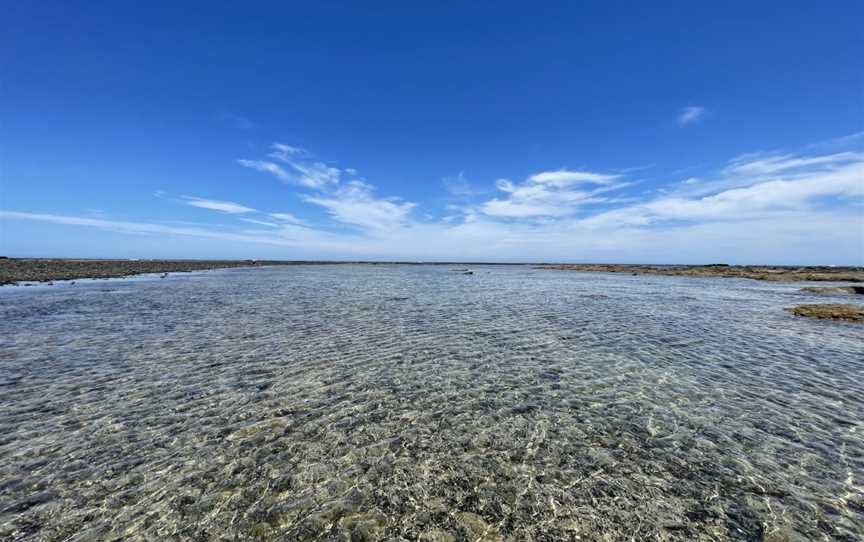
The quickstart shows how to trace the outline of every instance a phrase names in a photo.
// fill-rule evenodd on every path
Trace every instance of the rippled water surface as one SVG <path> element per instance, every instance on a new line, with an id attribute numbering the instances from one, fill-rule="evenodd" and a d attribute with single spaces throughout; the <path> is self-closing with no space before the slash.
<path id="1" fill-rule="evenodd" d="M 0 540 L 485 540 L 864 540 L 864 326 L 797 319 L 781 309 L 814 298 L 797 292 L 801 285 L 736 280 L 576 273 L 516 267 L 477 268 L 470 277 L 441 266 L 319 266 L 218 271 L 159 279 L 103 281 L 30 288 L 4 288 L 0 295 Z"/>

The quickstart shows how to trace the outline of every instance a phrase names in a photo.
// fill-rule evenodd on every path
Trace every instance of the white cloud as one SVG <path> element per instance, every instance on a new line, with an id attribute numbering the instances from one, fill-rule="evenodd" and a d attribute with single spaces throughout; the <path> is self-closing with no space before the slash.
<path id="1" fill-rule="evenodd" d="M 710 195 L 691 197 L 681 195 L 660 198 L 641 204 L 610 210 L 585 219 L 582 224 L 591 226 L 606 225 L 643 225 L 665 220 L 712 221 L 728 221 L 770 216 L 774 213 L 792 210 L 801 211 L 809 209 L 823 198 L 856 198 L 864 196 L 864 159 L 838 167 L 823 167 L 827 164 L 835 164 L 836 160 L 788 158 L 785 159 L 802 164 L 824 166 L 796 174 L 790 178 L 757 179 L 748 186 L 729 188 Z"/>
<path id="2" fill-rule="evenodd" d="M 802 264 L 864 264 L 862 224 L 860 210 L 856 213 L 829 211 L 787 212 L 735 221 L 684 223 L 656 223 L 649 228 L 627 225 L 598 230 L 571 219 L 556 220 L 542 225 L 523 222 L 504 222 L 481 216 L 461 223 L 409 224 L 391 231 L 379 231 L 374 234 L 330 233 L 294 226 L 288 228 L 236 233 L 193 227 L 176 227 L 157 224 L 113 221 L 68 216 L 0 211 L 0 220 L 25 220 L 86 227 L 130 234 L 156 234 L 167 247 L 174 236 L 218 240 L 208 257 L 217 257 L 232 247 L 256 258 L 290 259 L 301 253 L 308 258 L 339 259 L 472 260 L 507 261 L 587 261 L 659 263 L 678 262 L 702 262 Z"/>
<path id="3" fill-rule="evenodd" d="M 233 214 L 244 214 L 256 211 L 254 209 L 232 202 L 212 200 L 188 196 L 183 196 L 184 203 L 191 206 Z"/>
<path id="4" fill-rule="evenodd" d="M 240 220 L 250 223 L 277 228 L 281 225 L 271 222 L 263 221 L 254 219 L 244 218 L 240 218 Z"/>
<path id="5" fill-rule="evenodd" d="M 290 165 L 298 172 L 297 179 L 299 184 L 307 187 L 320 189 L 332 185 L 339 184 L 342 173 L 340 169 L 328 166 L 324 163 L 318 162 L 307 163 L 295 162 Z"/>
<path id="6" fill-rule="evenodd" d="M 239 232 L 216 229 L 207 226 L 195 227 L 176 226 L 150 222 L 117 221 L 74 216 L 39 213 L 31 213 L 0 210 L 0 220 L 10 220 L 33 221 L 75 226 L 89 227 L 101 230 L 127 234 L 156 235 L 167 243 L 174 237 L 187 237 L 220 241 L 219 247 L 224 242 L 235 243 L 239 246 L 246 247 L 250 244 L 274 246 L 275 247 L 317 251 L 333 254 L 350 254 L 356 252 L 358 247 L 363 247 L 363 237 L 347 234 L 335 234 L 291 224 L 284 224 L 272 229 Z M 285 259 L 285 253 L 269 253 Z"/>
<path id="7" fill-rule="evenodd" d="M 277 143 L 270 145 L 273 149 L 269 156 L 283 161 L 287 163 L 293 158 L 296 157 L 308 156 L 310 153 L 306 150 L 302 148 L 290 146 L 285 144 Z"/>
<path id="8" fill-rule="evenodd" d="M 292 182 L 292 176 L 283 168 L 277 164 L 266 161 L 254 160 L 240 159 L 236 161 L 241 165 L 248 168 L 263 172 L 269 173 L 275 176 L 279 179 L 285 182 Z"/>
<path id="9" fill-rule="evenodd" d="M 499 190 L 506 193 L 507 197 L 502 199 L 496 198 L 484 202 L 481 206 L 482 212 L 491 216 L 515 218 L 542 217 L 563 217 L 574 213 L 582 204 L 602 202 L 604 198 L 596 197 L 599 193 L 625 186 L 621 184 L 612 184 L 621 176 L 581 171 L 564 170 L 543 172 L 532 175 L 524 182 L 518 185 L 507 179 L 501 179 L 495 183 Z M 577 185 L 600 185 L 600 187 L 576 189 Z"/>
<path id="10" fill-rule="evenodd" d="M 273 151 L 268 155 L 286 164 L 294 171 L 293 179 L 296 183 L 309 188 L 320 189 L 339 184 L 341 176 L 346 173 L 356 175 L 356 171 L 351 169 L 344 171 L 321 162 L 310 160 L 311 153 L 305 149 L 276 142 L 271 145 Z"/>
<path id="11" fill-rule="evenodd" d="M 481 207 L 482 211 L 488 215 L 500 217 L 522 218 L 535 217 L 558 217 L 572 214 L 579 203 L 585 203 L 589 201 L 590 193 L 570 192 L 566 194 L 566 199 L 562 199 L 555 194 L 547 191 L 520 189 L 513 192 L 513 196 L 507 199 L 494 199 L 484 202 Z"/>
<path id="12" fill-rule="evenodd" d="M 556 171 L 542 172 L 529 177 L 529 181 L 542 184 L 559 187 L 565 187 L 570 185 L 583 183 L 596 184 L 608 184 L 620 177 L 620 175 L 608 174 L 603 174 L 581 171 L 574 171 L 563 169 Z"/>
<path id="13" fill-rule="evenodd" d="M 677 119 L 677 121 L 680 126 L 684 126 L 697 123 L 702 120 L 707 112 L 707 108 L 700 106 L 687 106 L 680 109 Z"/>
<path id="14" fill-rule="evenodd" d="M 66 225 L 87 226 L 112 231 L 125 233 L 174 235 L 209 238 L 236 241 L 247 241 L 254 240 L 246 236 L 233 234 L 228 232 L 215 231 L 200 227 L 185 227 L 169 226 L 155 223 L 120 221 L 115 221 L 63 215 L 18 212 L 10 211 L 0 211 L 0 218 L 20 220 L 40 221 Z"/>
<path id="15" fill-rule="evenodd" d="M 238 231 L 239 222 L 219 227 L 111 220 L 89 217 L 3 211 L 0 218 L 80 226 L 130 234 L 191 237 L 214 240 L 213 246 L 237 246 L 262 258 L 309 257 L 359 259 L 455 259 L 589 261 L 698 262 L 818 264 L 864 264 L 864 152 L 841 152 L 821 155 L 784 153 L 749 155 L 732 160 L 713 175 L 699 172 L 698 182 L 670 181 L 667 193 L 644 192 L 612 198 L 607 194 L 633 184 L 623 175 L 565 170 L 540 172 L 520 182 L 502 179 L 497 182 L 498 196 L 476 205 L 447 206 L 443 217 L 422 219 L 428 209 L 415 213 L 416 203 L 396 198 L 379 197 L 373 185 L 356 178 L 356 171 L 338 170 L 340 179 L 307 189 L 300 200 L 324 208 L 335 223 L 352 227 L 337 230 L 316 228 L 290 213 L 260 212 L 236 203 L 187 197 L 188 204 L 238 215 L 241 221 L 268 227 Z M 273 147 L 293 160 L 302 153 Z M 310 162 L 307 151 L 302 151 L 304 164 Z"/>
<path id="16" fill-rule="evenodd" d="M 305 224 L 305 221 L 289 213 L 283 213 L 269 213 L 269 217 L 283 222 L 295 224 Z"/>
<path id="17" fill-rule="evenodd" d="M 798 170 L 812 166 L 827 165 L 841 165 L 864 160 L 864 153 L 856 152 L 844 152 L 829 155 L 805 157 L 800 157 L 792 155 L 773 155 L 767 156 L 749 155 L 733 160 L 727 169 L 728 173 L 744 175 L 767 175 L 790 170 Z"/>
<path id="18" fill-rule="evenodd" d="M 274 175 L 281 181 L 315 189 L 322 189 L 339 184 L 341 175 L 347 172 L 310 159 L 310 153 L 304 149 L 279 143 L 275 143 L 270 147 L 274 150 L 268 156 L 288 165 L 288 169 L 274 162 L 259 160 L 238 159 L 238 163 L 246 167 Z"/>
<path id="19" fill-rule="evenodd" d="M 407 224 L 411 210 L 415 207 L 414 203 L 401 201 L 397 198 L 379 198 L 374 195 L 375 187 L 358 178 L 343 182 L 343 177 L 357 177 L 358 172 L 351 168 L 341 169 L 310 159 L 311 153 L 303 149 L 274 142 L 270 156 L 286 164 L 293 171 L 289 172 L 277 164 L 266 162 L 267 167 L 260 167 L 259 162 L 240 160 L 240 164 L 273 173 L 278 172 L 277 177 L 317 191 L 316 195 L 306 194 L 300 196 L 304 201 L 324 207 L 335 221 L 371 232 L 391 231 Z M 287 223 L 302 224 L 303 221 L 287 213 L 271 213 L 270 217 Z"/>
<path id="20" fill-rule="evenodd" d="M 411 211 L 417 204 L 391 199 L 379 199 L 374 196 L 374 188 L 370 185 L 361 181 L 351 181 L 336 192 L 325 196 L 303 196 L 304 201 L 325 207 L 334 220 L 342 223 L 358 227 L 371 232 L 391 231 L 407 223 Z"/>

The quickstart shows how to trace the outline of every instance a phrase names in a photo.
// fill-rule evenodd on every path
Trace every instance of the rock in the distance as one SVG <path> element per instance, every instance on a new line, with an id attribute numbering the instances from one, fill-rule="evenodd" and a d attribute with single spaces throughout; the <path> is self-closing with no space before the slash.
<path id="1" fill-rule="evenodd" d="M 864 323 L 864 305 L 842 304 L 806 304 L 786 309 L 795 315 L 821 319 L 852 321 Z"/>

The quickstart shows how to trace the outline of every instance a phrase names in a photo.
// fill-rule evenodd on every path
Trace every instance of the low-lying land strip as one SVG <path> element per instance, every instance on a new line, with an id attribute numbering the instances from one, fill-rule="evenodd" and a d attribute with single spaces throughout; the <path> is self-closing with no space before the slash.
<path id="1" fill-rule="evenodd" d="M 607 272 L 680 276 L 741 278 L 775 281 L 831 281 L 864 282 L 864 267 L 828 267 L 824 266 L 814 267 L 770 266 L 731 266 L 722 264 L 698 266 L 670 266 L 648 265 L 606 264 L 545 264 L 537 267 L 544 269 L 550 269 L 587 272 Z"/>
<path id="2" fill-rule="evenodd" d="M 44 282 L 90 278 L 117 278 L 146 273 L 159 273 L 182 272 L 227 268 L 266 266 L 326 265 L 406 265 L 422 263 L 430 265 L 455 265 L 451 262 L 322 261 L 258 260 L 192 260 L 82 259 L 16 258 L 0 257 L 0 285 L 7 285 L 22 282 Z M 512 264 L 475 262 L 461 262 L 461 265 L 516 265 Z"/>
<path id="3" fill-rule="evenodd" d="M 0 285 L 22 282 L 46 282 L 58 280 L 73 280 L 87 278 L 116 278 L 147 273 L 187 272 L 213 269 L 273 265 L 302 264 L 307 262 L 293 262 L 238 260 L 107 260 L 73 259 L 34 259 L 2 258 L 0 262 Z"/>
<path id="4" fill-rule="evenodd" d="M 40 282 L 89 278 L 114 278 L 146 273 L 182 272 L 224 268 L 284 265 L 358 264 L 396 264 L 427 263 L 433 265 L 457 265 L 452 262 L 376 262 L 253 260 L 171 260 L 6 258 L 0 257 L 0 284 L 10 284 L 33 281 Z M 677 266 L 614 264 L 539 264 L 536 268 L 586 272 L 611 272 L 618 273 L 708 277 L 729 277 L 776 281 L 830 281 L 864 283 L 864 267 L 824 267 L 744 266 L 712 265 L 698 266 Z M 850 286 L 841 288 L 857 293 L 860 287 Z M 838 288 L 829 288 L 823 293 L 840 293 Z M 471 265 L 505 265 L 478 262 Z M 816 288 L 806 290 L 816 293 Z"/>

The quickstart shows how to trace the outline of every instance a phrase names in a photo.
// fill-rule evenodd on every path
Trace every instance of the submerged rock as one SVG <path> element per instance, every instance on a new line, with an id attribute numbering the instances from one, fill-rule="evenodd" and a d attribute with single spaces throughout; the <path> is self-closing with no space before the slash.
<path id="1" fill-rule="evenodd" d="M 806 304 L 786 309 L 795 315 L 821 319 L 840 320 L 860 322 L 864 322 L 864 305 L 840 304 Z"/>
<path id="2" fill-rule="evenodd" d="M 426 542 L 454 542 L 455 538 L 451 534 L 438 529 L 434 529 L 429 531 L 425 532 L 420 535 L 419 540 Z"/>
<path id="3" fill-rule="evenodd" d="M 803 292 L 822 294 L 857 294 L 864 295 L 864 286 L 839 286 L 835 287 L 805 287 L 800 290 Z"/>
<path id="4" fill-rule="evenodd" d="M 470 540 L 475 540 L 479 542 L 499 542 L 504 540 L 496 529 L 488 524 L 481 516 L 470 512 L 461 512 L 456 515 L 457 522 L 465 532 L 465 539 Z"/>

